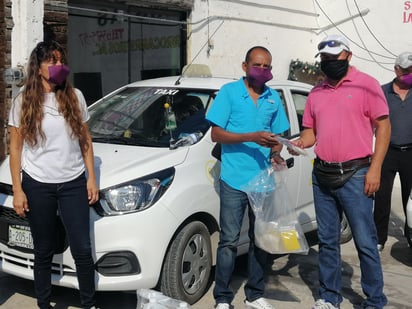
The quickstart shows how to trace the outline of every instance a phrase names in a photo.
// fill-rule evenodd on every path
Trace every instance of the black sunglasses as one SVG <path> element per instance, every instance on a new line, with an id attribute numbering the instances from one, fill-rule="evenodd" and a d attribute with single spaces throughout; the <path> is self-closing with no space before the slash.
<path id="1" fill-rule="evenodd" d="M 345 47 L 349 50 L 349 47 L 345 44 L 339 41 L 335 40 L 332 40 L 328 41 L 322 42 L 318 44 L 318 49 L 319 51 L 326 47 L 327 46 L 332 48 L 334 47 L 338 47 L 343 45 Z"/>

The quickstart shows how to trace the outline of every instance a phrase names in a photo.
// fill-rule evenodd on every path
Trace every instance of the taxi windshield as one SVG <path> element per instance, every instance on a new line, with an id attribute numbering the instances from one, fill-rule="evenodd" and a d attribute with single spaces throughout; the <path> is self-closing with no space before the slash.
<path id="1" fill-rule="evenodd" d="M 171 139 L 177 140 L 182 134 L 198 132 L 205 134 L 210 126 L 204 116 L 216 92 L 210 90 L 144 87 L 126 87 L 94 104 L 89 109 L 90 117 L 88 124 L 93 142 L 109 143 L 157 147 L 169 147 Z"/>

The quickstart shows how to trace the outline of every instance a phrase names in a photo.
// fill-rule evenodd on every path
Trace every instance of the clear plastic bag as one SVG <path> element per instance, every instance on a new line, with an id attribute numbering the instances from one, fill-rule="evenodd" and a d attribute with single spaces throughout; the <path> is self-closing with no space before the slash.
<path id="1" fill-rule="evenodd" d="M 256 246 L 272 254 L 296 253 L 307 254 L 309 250 L 308 244 L 298 219 L 296 211 L 293 205 L 291 205 L 286 184 L 288 170 L 285 165 L 280 169 L 275 171 L 271 165 L 247 184 L 242 190 L 247 193 L 252 208 L 255 215 L 255 226 L 254 230 Z"/>
<path id="2" fill-rule="evenodd" d="M 148 308 L 153 309 L 151 308 L 158 309 L 175 309 L 184 308 L 189 309 L 192 307 L 188 303 L 180 300 L 169 297 L 158 291 L 151 289 L 139 289 L 136 291 L 137 299 L 137 305 L 136 309 L 144 309 Z"/>

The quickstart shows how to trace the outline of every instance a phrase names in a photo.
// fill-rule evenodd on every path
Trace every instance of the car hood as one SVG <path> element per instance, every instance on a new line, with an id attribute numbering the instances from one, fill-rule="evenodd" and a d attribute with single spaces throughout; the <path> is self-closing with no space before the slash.
<path id="1" fill-rule="evenodd" d="M 183 147 L 172 150 L 165 148 L 142 147 L 99 143 L 93 143 L 96 177 L 100 189 L 104 189 L 112 186 L 151 174 L 164 169 L 178 165 L 184 162 L 188 152 L 188 147 Z M 9 158 L 7 157 L 0 166 L 0 178 L 2 183 L 11 184 Z"/>
<path id="2" fill-rule="evenodd" d="M 165 148 L 160 148 L 133 146 L 100 143 L 93 143 L 96 177 L 100 189 L 102 189 L 148 175 L 167 168 L 178 165 L 184 162 L 188 152 L 188 147 L 183 147 L 172 150 Z"/>

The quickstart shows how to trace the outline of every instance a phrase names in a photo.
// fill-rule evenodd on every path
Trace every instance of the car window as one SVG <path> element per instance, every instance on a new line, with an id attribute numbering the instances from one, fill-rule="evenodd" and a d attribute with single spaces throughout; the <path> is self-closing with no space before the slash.
<path id="1" fill-rule="evenodd" d="M 296 111 L 297 116 L 299 125 L 300 132 L 301 131 L 303 130 L 302 121 L 304 111 L 308 95 L 308 93 L 306 92 L 304 92 L 292 90 L 291 92 Z"/>
<path id="2" fill-rule="evenodd" d="M 213 91 L 208 90 L 160 88 L 152 87 L 127 87 L 103 99 L 89 108 L 90 116 L 88 123 L 91 133 L 94 142 L 101 142 L 160 147 L 169 147 L 171 139 L 177 139 L 184 134 L 198 132 L 205 134 L 210 125 L 205 118 L 205 109 L 214 95 Z M 172 113 L 174 121 L 172 127 L 168 122 L 168 116 L 167 112 Z"/>
<path id="3" fill-rule="evenodd" d="M 284 91 L 281 89 L 275 89 L 278 93 L 282 102 L 283 107 L 285 111 L 289 122 L 290 122 L 290 119 L 289 110 L 286 104 L 286 101 Z M 281 132 L 281 136 L 284 137 L 290 136 L 290 128 L 282 133 Z"/>

